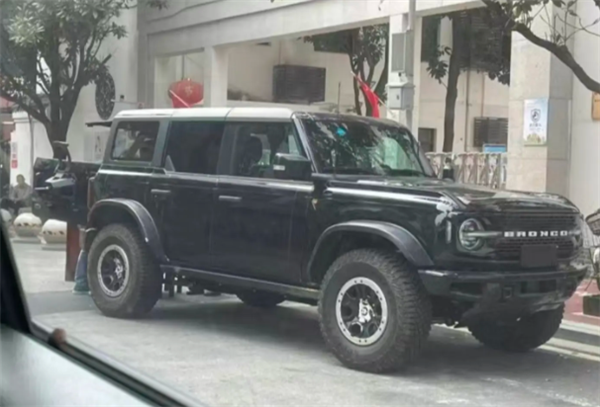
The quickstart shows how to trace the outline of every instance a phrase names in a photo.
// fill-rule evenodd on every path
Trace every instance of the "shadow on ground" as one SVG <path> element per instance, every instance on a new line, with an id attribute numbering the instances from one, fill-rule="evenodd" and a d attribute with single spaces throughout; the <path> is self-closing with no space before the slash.
<path id="1" fill-rule="evenodd" d="M 286 304 L 272 309 L 260 309 L 247 306 L 242 303 L 227 297 L 222 297 L 209 303 L 182 304 L 163 302 L 143 323 L 151 324 L 158 322 L 169 324 L 179 324 L 184 323 L 197 330 L 199 334 L 207 330 L 224 335 L 239 337 L 262 344 L 266 342 L 276 343 L 278 347 L 285 347 L 296 352 L 302 350 L 328 354 L 320 332 L 316 307 L 300 306 Z M 464 371 L 471 375 L 482 375 L 491 374 L 505 376 L 517 381 L 529 377 L 547 378 L 549 383 L 554 376 L 563 381 L 577 381 L 577 377 L 587 374 L 600 375 L 599 365 L 592 361 L 569 357 L 542 349 L 525 353 L 510 353 L 492 350 L 482 346 L 466 332 L 438 326 L 434 326 L 419 360 L 407 371 L 398 373 L 398 375 L 425 376 L 441 372 L 456 372 Z M 332 363 L 338 364 L 337 360 L 331 358 Z"/>

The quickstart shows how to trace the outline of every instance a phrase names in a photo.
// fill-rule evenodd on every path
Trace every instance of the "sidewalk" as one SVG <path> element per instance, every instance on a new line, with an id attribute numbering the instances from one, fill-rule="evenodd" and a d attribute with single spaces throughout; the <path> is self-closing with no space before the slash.
<path id="1" fill-rule="evenodd" d="M 582 324 L 588 324 L 596 327 L 600 329 L 600 317 L 584 315 L 582 311 L 583 309 L 583 296 L 590 294 L 600 294 L 600 291 L 595 281 L 584 280 L 577 289 L 573 296 L 566 304 L 564 317 L 567 321 Z"/>

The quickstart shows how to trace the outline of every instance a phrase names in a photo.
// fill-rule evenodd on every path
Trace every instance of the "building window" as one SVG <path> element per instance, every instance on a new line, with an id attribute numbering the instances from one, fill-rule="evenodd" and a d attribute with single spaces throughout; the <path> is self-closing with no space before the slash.
<path id="1" fill-rule="evenodd" d="M 421 146 L 421 149 L 426 153 L 431 152 L 435 152 L 436 129 L 428 128 L 419 128 L 418 133 L 418 140 Z"/>
<path id="2" fill-rule="evenodd" d="M 474 119 L 474 147 L 482 147 L 485 145 L 500 145 L 504 146 L 507 145 L 508 131 L 508 118 L 479 117 Z"/>
<path id="3" fill-rule="evenodd" d="M 435 60 L 437 58 L 437 54 L 440 44 L 440 34 L 441 16 L 431 16 L 429 17 L 424 17 L 422 24 L 421 60 L 423 62 L 427 62 L 431 60 Z"/>

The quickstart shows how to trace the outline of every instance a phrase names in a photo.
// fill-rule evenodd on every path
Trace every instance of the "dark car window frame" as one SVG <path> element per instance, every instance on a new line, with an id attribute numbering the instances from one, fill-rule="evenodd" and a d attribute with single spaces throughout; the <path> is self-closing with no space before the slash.
<path id="1" fill-rule="evenodd" d="M 212 118 L 184 118 L 176 120 L 168 120 L 165 126 L 163 138 L 159 138 L 156 149 L 161 149 L 156 153 L 159 157 L 158 162 L 158 166 L 164 169 L 168 174 L 182 174 L 194 176 L 211 177 L 215 177 L 219 175 L 220 162 L 222 161 L 224 153 L 224 138 L 226 126 L 226 122 L 224 120 Z M 220 137 L 222 138 L 220 145 L 215 174 L 205 174 L 189 172 L 167 170 L 166 164 L 167 154 L 167 150 L 169 145 L 169 141 L 172 137 L 173 125 L 182 122 L 193 122 L 219 124 L 223 126 Z"/>
<path id="2" fill-rule="evenodd" d="M 168 125 L 168 120 L 164 117 L 136 117 L 132 118 L 118 119 L 113 121 L 107 144 L 111 148 L 106 148 L 103 163 L 108 164 L 116 165 L 120 167 L 156 167 L 160 165 L 162 153 L 164 149 L 165 141 L 165 135 Z M 120 159 L 116 159 L 111 156 L 116 138 L 118 125 L 125 122 L 158 122 L 159 124 L 157 138 L 155 144 L 153 157 L 151 161 L 147 161 Z"/>
<path id="3" fill-rule="evenodd" d="M 300 156 L 311 159 L 307 152 L 306 147 L 296 125 L 295 120 L 288 120 L 243 120 L 226 121 L 223 136 L 223 140 L 221 144 L 221 153 L 217 170 L 217 174 L 230 177 L 248 179 L 262 180 L 293 181 L 279 178 L 253 177 L 233 174 L 232 168 L 234 156 L 234 146 L 237 133 L 236 129 L 240 126 L 249 125 L 261 125 L 278 124 L 291 127 L 293 132 L 294 139 L 299 150 Z"/>
<path id="4" fill-rule="evenodd" d="M 182 406 L 201 405 L 198 401 L 186 394 L 175 390 L 115 360 L 75 339 L 69 337 L 68 332 L 64 338 L 58 343 L 49 327 L 32 320 L 27 305 L 13 254 L 4 225 L 1 225 L 0 244 L 0 329 L 13 329 L 21 334 L 38 341 L 46 347 L 49 352 L 57 352 L 64 358 L 65 363 L 74 364 L 95 374 L 98 378 L 123 389 L 135 396 L 147 401 L 151 405 Z M 65 386 L 72 387 L 75 383 L 65 381 Z M 38 384 L 43 387 L 43 382 Z"/>

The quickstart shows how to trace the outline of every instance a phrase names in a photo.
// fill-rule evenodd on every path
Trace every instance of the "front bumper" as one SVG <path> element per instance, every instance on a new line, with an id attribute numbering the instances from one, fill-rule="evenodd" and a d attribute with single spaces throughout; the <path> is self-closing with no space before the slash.
<path id="1" fill-rule="evenodd" d="M 545 271 L 534 271 L 526 270 L 518 272 L 485 272 L 438 270 L 418 270 L 422 281 L 431 296 L 444 299 L 464 310 L 458 319 L 465 324 L 471 320 L 483 317 L 498 318 L 514 318 L 540 311 L 557 308 L 571 297 L 579 284 L 589 270 L 589 265 L 582 264 L 575 267 L 571 266 L 563 270 Z"/>

